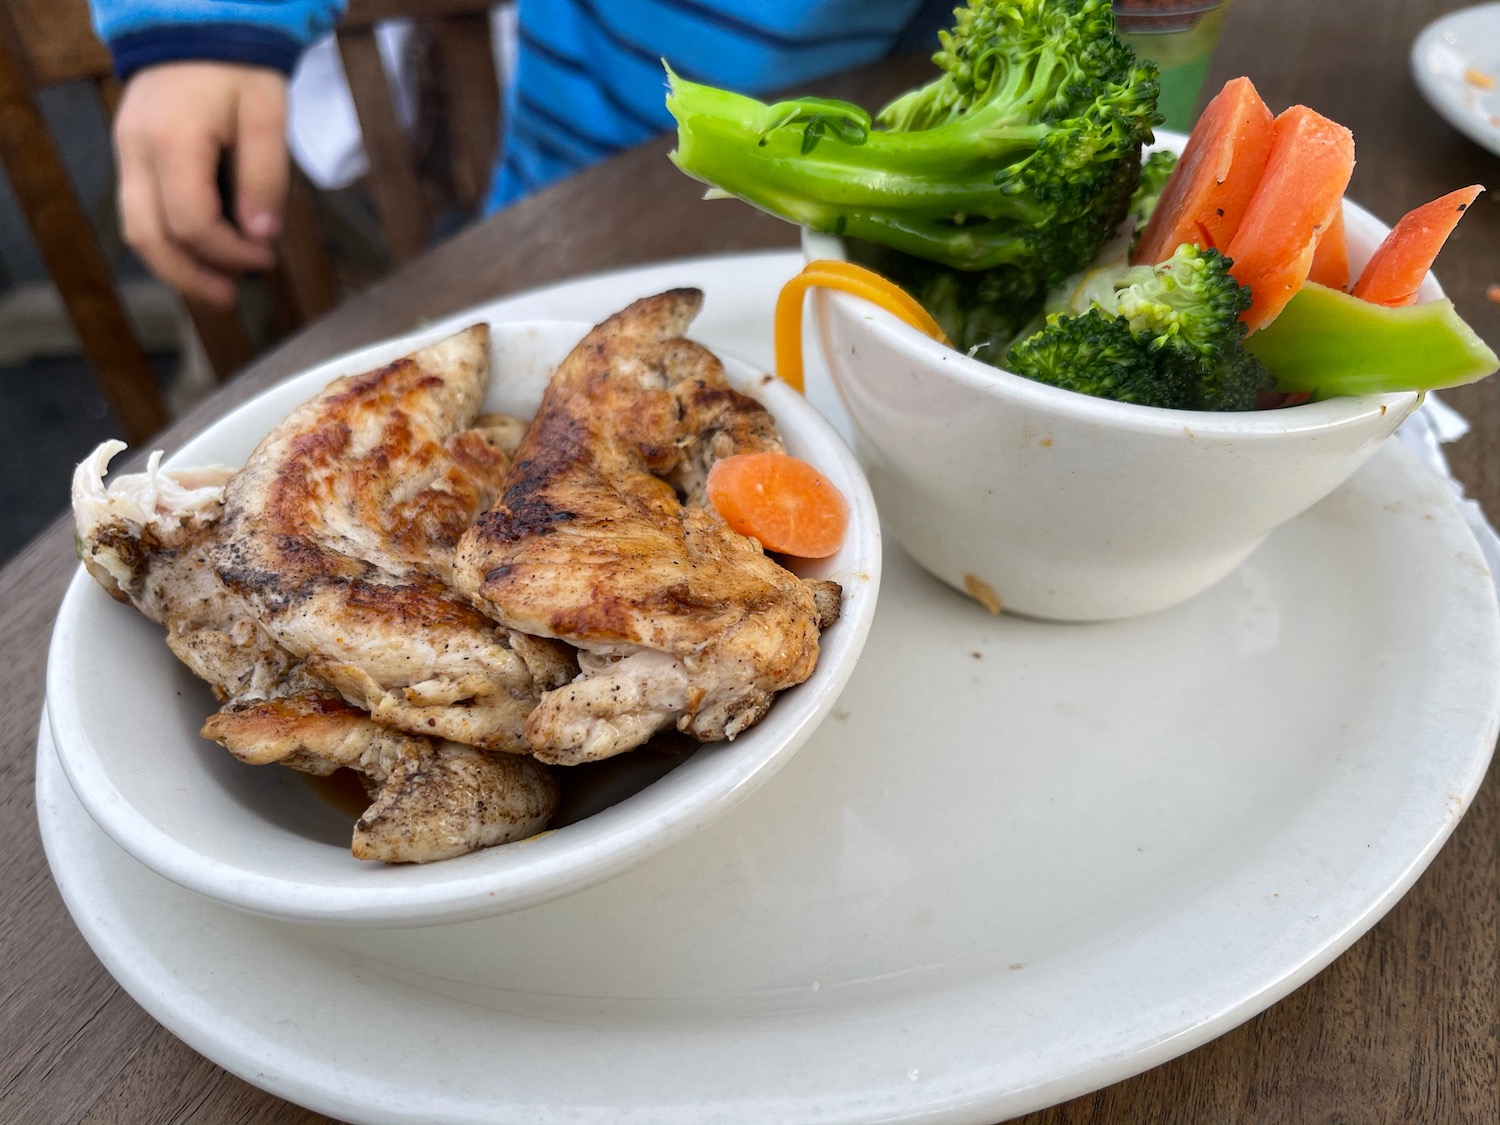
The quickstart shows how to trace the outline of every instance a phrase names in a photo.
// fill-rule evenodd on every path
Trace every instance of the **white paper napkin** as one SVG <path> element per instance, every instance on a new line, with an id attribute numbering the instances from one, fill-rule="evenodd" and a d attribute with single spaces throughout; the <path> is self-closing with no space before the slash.
<path id="1" fill-rule="evenodd" d="M 290 81 L 287 137 L 290 151 L 302 170 L 317 187 L 324 190 L 348 187 L 369 169 L 360 126 L 335 40 L 331 34 L 311 46 L 302 57 Z M 376 26 L 376 37 L 399 121 L 408 132 L 415 122 L 418 108 L 417 79 L 410 52 L 414 26 L 410 19 L 384 21 Z M 518 43 L 516 6 L 509 0 L 498 0 L 490 10 L 491 45 L 502 86 L 514 72 Z"/>
<path id="2" fill-rule="evenodd" d="M 330 35 L 312 45 L 304 54 L 292 76 L 288 90 L 289 106 L 287 129 L 288 146 L 295 160 L 315 186 L 326 190 L 346 187 L 369 170 L 361 130 L 335 39 Z M 407 52 L 414 26 L 409 19 L 380 23 L 375 35 L 400 124 L 409 131 L 416 117 L 416 78 Z"/>

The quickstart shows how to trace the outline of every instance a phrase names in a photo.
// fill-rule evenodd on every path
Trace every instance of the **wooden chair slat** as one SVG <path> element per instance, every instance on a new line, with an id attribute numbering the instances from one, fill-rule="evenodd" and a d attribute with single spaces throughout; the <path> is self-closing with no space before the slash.
<path id="1" fill-rule="evenodd" d="M 471 14 L 487 13 L 495 0 L 348 0 L 345 12 L 340 22 L 340 28 L 368 28 L 379 22 L 387 20 L 418 17 L 432 18 Z"/>
<path id="2" fill-rule="evenodd" d="M 0 34 L 0 157 L 48 270 L 56 282 L 86 355 L 98 374 L 103 395 L 133 443 L 142 441 L 166 425 L 170 413 L 146 358 L 123 311 L 115 283 L 94 232 L 74 192 L 56 144 L 34 100 L 10 33 Z"/>
<path id="3" fill-rule="evenodd" d="M 118 112 L 123 96 L 123 85 L 118 78 L 112 73 L 94 78 L 94 86 L 104 108 L 107 120 L 112 122 Z"/>
<path id="4" fill-rule="evenodd" d="M 186 306 L 210 365 L 217 379 L 224 383 L 255 359 L 255 350 L 236 310 L 222 310 L 189 302 Z"/>
<path id="5" fill-rule="evenodd" d="M 5 0 L 9 18 L 34 87 L 113 75 L 113 62 L 107 47 L 92 34 L 91 16 L 87 0 Z"/>
<path id="6" fill-rule="evenodd" d="M 369 167 L 367 182 L 396 262 L 403 263 L 417 256 L 425 247 L 430 222 L 414 168 L 410 146 L 399 124 L 373 30 L 339 29 L 337 39 L 347 79 L 362 130 Z"/>
<path id="7" fill-rule="evenodd" d="M 436 44 L 444 78 L 444 110 L 451 140 L 454 190 L 460 204 L 469 211 L 478 210 L 488 188 L 499 137 L 499 84 L 492 51 L 487 12 L 452 16 L 436 22 Z"/>
<path id="8" fill-rule="evenodd" d="M 299 169 L 292 167 L 282 233 L 277 246 L 278 262 L 271 281 L 284 318 L 295 326 L 316 318 L 331 310 L 337 302 L 337 286 L 320 227 L 313 187 Z"/>

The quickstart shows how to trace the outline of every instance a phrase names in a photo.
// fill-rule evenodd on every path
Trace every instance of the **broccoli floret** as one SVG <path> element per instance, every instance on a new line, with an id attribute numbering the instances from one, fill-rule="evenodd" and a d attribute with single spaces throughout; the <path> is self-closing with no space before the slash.
<path id="1" fill-rule="evenodd" d="M 1220 361 L 1203 374 L 1196 408 L 1213 411 L 1247 411 L 1256 409 L 1261 395 L 1276 389 L 1276 381 L 1269 373 L 1264 363 L 1241 344 L 1223 351 Z"/>
<path id="2" fill-rule="evenodd" d="M 1142 162 L 1139 180 L 1129 206 L 1129 213 L 1132 218 L 1135 232 L 1133 242 L 1137 240 L 1154 212 L 1168 180 L 1178 161 L 1177 155 L 1169 150 L 1159 150 L 1152 153 Z"/>
<path id="3" fill-rule="evenodd" d="M 1076 390 L 1091 385 L 1101 389 L 1086 392 L 1130 402 L 1204 410 L 1247 410 L 1255 408 L 1257 396 L 1275 385 L 1260 361 L 1243 347 L 1246 328 L 1239 315 L 1250 305 L 1250 291 L 1232 278 L 1229 260 L 1218 252 L 1184 244 L 1167 261 L 1155 266 L 1113 266 L 1084 273 L 1050 301 L 1045 326 L 1013 347 L 1006 359 L 1011 370 Z M 1094 370 L 1101 362 L 1092 349 L 1106 342 L 1110 345 L 1104 364 L 1108 377 Z M 1071 364 L 1081 372 L 1066 383 L 1059 373 Z M 1108 338 L 1099 335 L 1098 320 L 1115 325 Z M 1133 353 L 1138 360 L 1125 379 L 1126 360 Z M 1158 391 L 1146 389 L 1152 376 L 1161 383 Z M 1035 355 L 1045 354 L 1047 363 L 1039 368 Z M 1114 388 L 1125 388 L 1132 397 L 1124 398 Z"/>
<path id="4" fill-rule="evenodd" d="M 1158 122 L 1156 65 L 1140 61 L 1115 35 L 1110 0 L 968 0 L 934 58 L 943 75 L 887 106 L 875 119 L 853 104 L 806 97 L 772 105 L 669 75 L 668 107 L 678 122 L 678 145 L 671 158 L 684 172 L 774 214 L 819 231 L 852 236 L 964 270 L 1016 267 L 1027 274 L 1026 285 L 1054 285 L 1089 262 L 1124 217 L 1138 178 L 1140 148 Z"/>
<path id="5" fill-rule="evenodd" d="M 1231 261 L 1222 254 L 1184 243 L 1167 260 L 1155 266 L 1143 265 L 1121 269 L 1094 302 L 1126 318 L 1134 331 L 1150 334 L 1159 346 L 1182 346 L 1209 363 L 1216 362 L 1222 353 L 1243 339 L 1247 330 L 1239 318 L 1252 302 L 1249 288 L 1239 284 L 1230 272 Z"/>
<path id="6" fill-rule="evenodd" d="M 1148 341 L 1132 330 L 1126 318 L 1108 315 L 1096 308 L 1079 315 L 1049 314 L 1042 329 L 1015 344 L 1008 353 L 1005 367 L 1017 374 L 1064 389 L 1123 402 L 1170 408 L 1190 408 L 1196 383 L 1191 365 L 1180 362 L 1180 357 L 1153 349 Z"/>

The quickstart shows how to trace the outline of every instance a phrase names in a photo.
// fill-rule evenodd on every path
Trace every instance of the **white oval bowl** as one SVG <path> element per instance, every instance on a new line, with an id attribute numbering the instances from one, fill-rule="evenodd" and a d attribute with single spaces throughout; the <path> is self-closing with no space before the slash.
<path id="1" fill-rule="evenodd" d="M 1127 618 L 1180 604 L 1229 574 L 1273 529 L 1311 507 L 1352 475 L 1421 402 L 1416 392 L 1336 398 L 1278 410 L 1225 413 L 1165 409 L 1105 400 L 1036 382 L 954 351 L 858 297 L 817 289 L 812 301 L 823 357 L 854 428 L 854 445 L 889 531 L 924 568 L 959 590 L 992 592 L 1007 611 L 1050 620 L 1085 621 Z M 1362 208 L 1345 203 L 1351 267 L 1357 272 L 1389 229 Z M 804 231 L 803 248 L 807 260 L 845 257 L 839 238 Z M 1419 291 L 1421 301 L 1443 296 L 1430 274 Z M 1158 146 L 1180 151 L 1183 136 L 1160 133 Z"/>
<path id="2" fill-rule="evenodd" d="M 354 860 L 348 848 L 353 819 L 292 769 L 246 766 L 196 732 L 217 706 L 210 691 L 168 652 L 160 628 L 130 607 L 115 602 L 80 567 L 61 605 L 49 654 L 47 693 L 50 728 L 69 782 L 96 823 L 129 854 L 171 881 L 234 907 L 292 921 L 387 926 L 467 920 L 530 906 L 602 882 L 710 823 L 773 776 L 828 714 L 854 667 L 874 616 L 881 562 L 880 529 L 869 489 L 850 451 L 823 418 L 785 384 L 741 362 L 722 356 L 731 383 L 762 401 L 773 412 L 790 452 L 816 464 L 850 502 L 849 528 L 843 548 L 829 559 L 796 563 L 799 575 L 837 580 L 844 590 L 842 619 L 826 631 L 813 677 L 779 696 L 764 719 L 731 743 L 704 745 L 661 777 L 662 761 L 646 748 L 613 760 L 586 799 L 609 807 L 530 839 L 423 866 L 387 866 Z M 214 424 L 173 454 L 167 465 L 242 464 L 262 436 L 335 377 L 369 370 L 455 331 L 457 317 L 440 328 L 361 349 L 280 384 Z M 530 416 L 553 369 L 590 326 L 566 321 L 492 325 L 492 380 L 484 409 Z"/>

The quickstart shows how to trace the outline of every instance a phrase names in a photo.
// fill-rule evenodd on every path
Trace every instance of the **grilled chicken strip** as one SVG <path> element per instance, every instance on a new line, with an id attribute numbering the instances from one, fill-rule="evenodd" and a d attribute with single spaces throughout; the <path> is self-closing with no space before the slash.
<path id="1" fill-rule="evenodd" d="M 132 604 L 149 619 L 166 627 L 168 648 L 196 675 L 209 683 L 219 700 L 266 696 L 285 679 L 298 661 L 255 623 L 241 601 L 220 584 L 207 557 L 217 529 L 225 484 L 234 471 L 226 467 L 169 471 L 160 470 L 160 451 L 152 453 L 145 473 L 120 476 L 106 489 L 104 479 L 110 460 L 126 447 L 122 442 L 108 440 L 76 468 L 72 484 L 72 503 L 82 560 L 88 572 L 117 600 Z"/>
<path id="2" fill-rule="evenodd" d="M 277 762 L 318 776 L 351 767 L 363 775 L 373 800 L 354 827 L 352 851 L 356 858 L 396 863 L 426 863 L 531 836 L 545 828 L 559 801 L 558 785 L 545 768 L 529 757 L 487 753 L 460 744 L 411 735 L 383 727 L 330 691 L 305 690 L 289 696 L 228 707 L 209 719 L 202 732 L 250 765 Z"/>
<path id="3" fill-rule="evenodd" d="M 526 722 L 526 738 L 538 759 L 563 765 L 599 759 L 634 748 L 670 725 L 704 742 L 730 739 L 762 717 L 776 692 L 806 680 L 816 663 L 820 630 L 838 616 L 837 584 L 804 582 L 764 555 L 758 543 L 733 531 L 703 504 L 703 481 L 714 460 L 736 453 L 782 449 L 773 420 L 758 402 L 730 388 L 713 353 L 681 337 L 701 306 L 701 293 L 683 289 L 640 300 L 594 329 L 559 366 L 513 462 L 499 502 L 463 536 L 454 562 L 454 581 L 483 610 L 513 631 L 563 640 L 579 649 L 580 677 L 545 694 Z"/>
<path id="4" fill-rule="evenodd" d="M 529 836 L 543 828 L 557 806 L 557 786 L 545 769 L 527 757 L 490 754 L 441 740 L 387 730 L 347 703 L 256 621 L 248 605 L 220 581 L 209 558 L 218 538 L 225 485 L 234 472 L 226 467 L 162 472 L 159 453 L 152 454 L 145 473 L 124 475 L 104 486 L 108 464 L 124 443 L 106 442 L 78 467 L 73 480 L 73 508 L 85 567 L 117 600 L 126 601 L 166 628 L 169 648 L 227 704 L 202 730 L 248 763 L 280 762 L 306 772 L 326 774 L 343 765 L 363 773 L 373 801 L 354 830 L 353 851 L 357 857 L 394 862 L 426 862 Z M 523 637 L 531 659 L 540 666 L 557 659 L 548 642 Z M 413 533 L 404 549 L 418 555 L 421 540 Z M 439 538 L 436 548 L 451 552 L 451 538 Z M 569 672 L 553 670 L 551 676 L 565 679 Z M 495 420 L 503 431 L 514 423 Z"/>
<path id="5" fill-rule="evenodd" d="M 369 373 L 339 379 L 294 412 L 264 439 L 226 487 L 223 526 L 210 552 L 218 576 L 275 640 L 346 698 L 386 726 L 491 750 L 527 753 L 524 725 L 542 690 L 564 681 L 574 672 L 570 653 L 557 644 L 525 643 L 520 648 L 449 586 L 453 547 L 472 518 L 492 502 L 508 463 L 502 448 L 505 434 L 467 428 L 480 408 L 488 378 L 488 328 L 480 324 Z"/>

